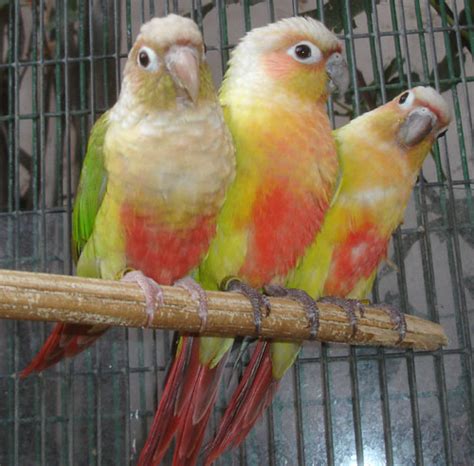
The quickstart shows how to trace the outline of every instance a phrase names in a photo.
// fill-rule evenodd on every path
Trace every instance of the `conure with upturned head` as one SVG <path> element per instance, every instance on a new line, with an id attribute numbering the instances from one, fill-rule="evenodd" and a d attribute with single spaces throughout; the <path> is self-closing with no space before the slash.
<path id="1" fill-rule="evenodd" d="M 378 266 L 385 259 L 391 235 L 402 221 L 404 212 L 423 162 L 437 137 L 445 132 L 450 121 L 450 112 L 444 99 L 431 87 L 417 87 L 403 93 L 388 103 L 355 119 L 333 133 L 339 157 L 341 175 L 337 190 L 320 232 L 297 266 L 289 275 L 285 284 L 289 290 L 275 288 L 274 295 L 290 296 L 292 289 L 305 290 L 311 297 L 332 296 L 338 298 L 364 299 L 371 290 Z M 216 435 L 207 451 L 206 464 L 210 464 L 227 449 L 239 445 L 271 402 L 281 379 L 294 362 L 299 352 L 302 342 L 269 342 L 259 341 L 250 361 L 221 421 Z M 345 301 L 336 299 L 336 303 Z"/>
<path id="2" fill-rule="evenodd" d="M 202 260 L 216 231 L 216 219 L 227 189 L 235 174 L 235 153 L 205 58 L 202 36 L 196 24 L 189 19 L 174 15 L 155 19 L 144 24 L 129 54 L 125 68 L 121 92 L 117 103 L 96 122 L 91 133 L 73 211 L 73 247 L 78 256 L 77 274 L 86 277 L 133 280 L 138 282 L 145 292 L 149 319 L 160 300 L 161 290 L 157 284 L 167 285 L 178 284 L 198 298 L 200 314 L 204 315 L 206 309 L 205 294 L 193 282 L 184 279 Z M 67 356 L 74 356 L 90 346 L 108 327 L 101 325 L 96 326 L 57 324 L 41 351 L 27 368 L 23 370 L 22 376 L 41 371 Z"/>
<path id="3" fill-rule="evenodd" d="M 237 289 L 250 297 L 257 312 L 264 300 L 250 291 L 271 283 L 284 283 L 289 272 L 296 266 L 319 231 L 335 187 L 338 170 L 336 150 L 326 110 L 327 96 L 333 89 L 347 85 L 347 66 L 341 54 L 341 43 L 323 24 L 312 19 L 299 17 L 286 19 L 249 32 L 233 51 L 220 93 L 220 99 L 236 148 L 237 169 L 235 180 L 228 192 L 224 205 L 219 215 L 217 233 L 204 260 L 199 267 L 196 278 L 205 289 L 217 290 L 224 279 L 229 285 L 227 289 Z M 139 461 L 140 465 L 159 464 L 175 432 L 177 436 L 173 465 L 195 465 L 232 339 L 187 337 L 181 339 L 153 425 Z M 226 281 L 226 277 L 237 277 L 241 282 L 233 279 Z"/>

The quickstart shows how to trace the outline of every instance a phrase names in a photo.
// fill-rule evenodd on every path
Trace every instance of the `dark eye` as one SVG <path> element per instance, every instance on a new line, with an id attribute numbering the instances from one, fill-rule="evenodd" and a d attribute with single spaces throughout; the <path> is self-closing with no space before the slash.
<path id="1" fill-rule="evenodd" d="M 159 69 L 159 61 L 158 57 L 154 51 L 150 48 L 146 46 L 142 46 L 138 52 L 137 57 L 137 62 L 140 67 L 147 71 L 153 72 Z"/>
<path id="2" fill-rule="evenodd" d="M 311 57 L 311 50 L 309 46 L 305 44 L 300 44 L 295 47 L 295 53 L 299 58 L 304 59 Z"/>
<path id="3" fill-rule="evenodd" d="M 447 129 L 445 130 L 438 134 L 440 135 L 437 136 L 437 140 L 438 139 L 442 137 L 446 134 L 447 130 Z"/>
<path id="4" fill-rule="evenodd" d="M 409 96 L 409 92 L 406 92 L 402 94 L 399 99 L 399 104 L 401 104 L 405 103 L 405 102 Z"/>
<path id="5" fill-rule="evenodd" d="M 147 52 L 143 51 L 142 50 L 139 54 L 139 62 L 142 67 L 146 69 L 150 62 L 150 60 Z"/>
<path id="6" fill-rule="evenodd" d="M 306 65 L 311 65 L 318 62 L 322 59 L 322 53 L 318 47 L 312 43 L 308 41 L 301 41 L 288 49 L 287 52 L 291 57 L 297 61 Z"/>

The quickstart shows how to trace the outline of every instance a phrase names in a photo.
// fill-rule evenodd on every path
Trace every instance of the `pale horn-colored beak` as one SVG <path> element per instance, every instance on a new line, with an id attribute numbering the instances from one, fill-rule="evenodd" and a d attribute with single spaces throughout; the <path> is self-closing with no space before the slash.
<path id="1" fill-rule="evenodd" d="M 326 71 L 330 79 L 327 87 L 330 94 L 336 92 L 340 95 L 343 95 L 347 90 L 349 86 L 349 75 L 347 62 L 341 53 L 335 51 L 328 59 L 326 63 Z"/>
<path id="2" fill-rule="evenodd" d="M 165 59 L 166 66 L 170 73 L 173 80 L 178 87 L 184 89 L 194 103 L 198 100 L 200 84 L 199 62 L 197 50 L 188 46 L 178 46 L 174 45 L 167 53 Z"/>
<path id="3" fill-rule="evenodd" d="M 405 121 L 400 128 L 399 139 L 401 143 L 407 146 L 412 146 L 417 144 L 427 137 L 436 125 L 438 120 L 436 115 L 426 107 L 418 107 L 411 111 Z"/>

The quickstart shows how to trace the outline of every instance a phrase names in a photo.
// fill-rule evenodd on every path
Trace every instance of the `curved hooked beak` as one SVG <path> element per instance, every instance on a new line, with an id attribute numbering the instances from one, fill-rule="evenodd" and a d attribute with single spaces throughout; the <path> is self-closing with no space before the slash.
<path id="1" fill-rule="evenodd" d="M 343 95 L 347 91 L 349 84 L 349 79 L 348 66 L 346 61 L 341 53 L 335 51 L 328 59 L 326 63 L 326 71 L 330 79 L 329 80 L 327 87 L 329 93 L 337 92 L 338 94 Z"/>
<path id="2" fill-rule="evenodd" d="M 165 60 L 166 66 L 171 75 L 172 78 L 178 88 L 184 89 L 194 103 L 198 100 L 200 84 L 199 61 L 197 51 L 193 48 L 186 46 L 172 46 L 166 56 Z"/>
<path id="3" fill-rule="evenodd" d="M 425 107 L 419 107 L 410 112 L 404 123 L 402 125 L 399 132 L 399 139 L 401 143 L 407 146 L 412 146 L 417 144 L 427 137 L 436 125 L 438 121 L 438 118 L 432 111 Z"/>

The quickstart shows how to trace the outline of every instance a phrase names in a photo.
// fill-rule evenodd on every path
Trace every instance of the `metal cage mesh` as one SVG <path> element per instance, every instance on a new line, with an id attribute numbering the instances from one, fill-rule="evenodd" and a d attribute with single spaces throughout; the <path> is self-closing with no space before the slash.
<path id="1" fill-rule="evenodd" d="M 224 456 L 218 464 L 283 465 L 474 464 L 474 420 L 472 344 L 471 330 L 474 324 L 474 165 L 472 97 L 474 90 L 474 5 L 473 1 L 341 0 L 167 0 L 0 1 L 0 267 L 56 273 L 73 273 L 69 242 L 71 205 L 90 126 L 116 99 L 126 54 L 142 21 L 173 11 L 192 16 L 202 26 L 216 83 L 220 81 L 230 50 L 246 30 L 293 14 L 308 14 L 322 20 L 344 40 L 353 84 L 345 100 L 329 103 L 330 114 L 335 127 L 391 98 L 409 86 L 429 84 L 441 90 L 452 108 L 454 122 L 425 164 L 401 228 L 395 233 L 389 256 L 393 263 L 381 268 L 374 291 L 375 299 L 391 302 L 416 315 L 441 322 L 449 336 L 449 347 L 433 353 L 313 344 L 306 345 L 294 369 L 285 378 L 271 409 L 240 448 Z M 112 329 L 88 352 L 23 382 L 13 375 L 23 368 L 44 341 L 50 326 L 36 323 L 1 321 L 0 330 L 0 465 L 134 464 L 144 442 L 163 383 L 173 341 L 167 332 Z M 226 380 L 210 430 L 215 427 L 235 380 Z"/>

